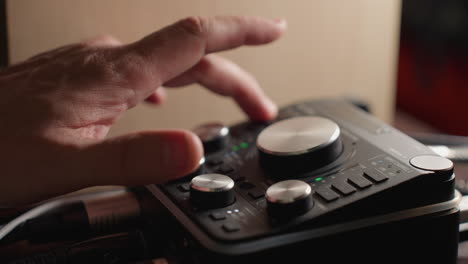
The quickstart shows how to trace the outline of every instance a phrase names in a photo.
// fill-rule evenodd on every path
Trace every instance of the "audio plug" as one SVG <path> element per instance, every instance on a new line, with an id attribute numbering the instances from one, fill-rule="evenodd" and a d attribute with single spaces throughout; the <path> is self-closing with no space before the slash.
<path id="1" fill-rule="evenodd" d="M 28 240 L 34 243 L 40 243 L 70 239 L 83 238 L 90 235 L 103 234 L 126 229 L 137 224 L 144 211 L 148 214 L 152 213 L 156 204 L 153 197 L 145 195 L 146 189 L 143 187 L 128 189 L 122 189 L 91 194 L 74 197 L 47 202 L 24 213 L 0 228 L 0 244 L 10 243 L 21 240 Z M 144 202 L 145 197 L 151 198 L 152 202 Z"/>

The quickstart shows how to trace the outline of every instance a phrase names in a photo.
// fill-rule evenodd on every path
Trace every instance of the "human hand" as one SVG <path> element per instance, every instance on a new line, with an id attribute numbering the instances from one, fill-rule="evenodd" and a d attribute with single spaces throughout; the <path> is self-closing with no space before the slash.
<path id="1" fill-rule="evenodd" d="M 164 182 L 188 174 L 196 168 L 203 154 L 203 150 L 199 139 L 190 132 L 181 130 L 153 131 L 144 131 L 109 139 L 104 139 L 110 128 L 124 112 L 145 100 L 159 104 L 165 99 L 164 90 L 159 86 L 174 87 L 198 83 L 219 94 L 232 97 L 252 120 L 269 120 L 276 116 L 276 107 L 263 93 L 254 78 L 229 61 L 211 53 L 244 45 L 257 45 L 269 43 L 279 38 L 285 29 L 285 21 L 248 17 L 190 17 L 147 36 L 139 41 L 126 45 L 109 36 L 104 36 L 89 42 L 66 46 L 38 55 L 22 63 L 10 67 L 0 72 L 0 122 L 2 129 L 0 133 L 0 157 L 2 161 L 0 192 L 0 206 L 29 203 L 94 185 L 134 185 Z"/>

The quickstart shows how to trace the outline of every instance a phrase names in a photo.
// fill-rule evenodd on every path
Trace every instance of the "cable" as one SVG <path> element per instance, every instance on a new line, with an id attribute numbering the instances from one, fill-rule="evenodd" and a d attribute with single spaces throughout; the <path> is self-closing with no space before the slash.
<path id="1" fill-rule="evenodd" d="M 12 242 L 24 239 L 32 241 L 48 242 L 68 237 L 81 236 L 92 233 L 97 234 L 108 232 L 114 232 L 121 227 L 136 221 L 141 214 L 140 201 L 136 194 L 140 192 L 126 189 L 125 189 L 83 195 L 50 201 L 29 210 L 14 219 L 4 226 L 0 228 L 0 243 Z"/>
<path id="2" fill-rule="evenodd" d="M 121 263 L 125 263 L 154 258 L 157 249 L 151 248 L 144 235 L 139 229 L 133 231 L 108 235 L 94 238 L 64 246 L 30 256 L 8 261 L 9 264 L 62 264 L 95 263 L 105 264 L 106 263 L 112 264 Z"/>
<path id="3" fill-rule="evenodd" d="M 0 229 L 0 241 L 2 241 L 9 235 L 17 228 L 28 220 L 37 217 L 46 213 L 47 212 L 64 204 L 64 201 L 60 200 L 56 200 L 56 201 L 47 202 L 47 203 L 40 205 L 37 207 L 33 208 L 17 217 L 5 225 Z"/>

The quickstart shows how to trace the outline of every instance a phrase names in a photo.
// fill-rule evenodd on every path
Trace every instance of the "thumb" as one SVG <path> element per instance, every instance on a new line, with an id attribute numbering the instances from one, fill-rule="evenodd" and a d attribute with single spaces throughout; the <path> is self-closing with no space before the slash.
<path id="1" fill-rule="evenodd" d="M 100 185 L 137 185 L 155 183 L 162 183 L 186 175 L 195 170 L 198 166 L 203 154 L 203 149 L 199 138 L 189 131 L 177 130 L 170 131 L 153 131 L 139 132 L 106 140 L 93 145 L 81 146 L 55 145 L 48 142 L 21 142 L 5 143 L 7 152 L 0 152 L 0 157 L 12 161 L 3 165 L 3 172 L 5 184 L 0 185 L 0 206 L 11 206 L 39 201 L 55 196 L 67 193 L 91 186 Z M 13 143 L 16 148 L 12 148 Z M 3 156 L 7 153 L 8 157 Z"/>
<path id="2" fill-rule="evenodd" d="M 83 175 L 87 175 L 85 181 L 89 186 L 96 185 L 135 185 L 155 183 L 162 183 L 188 174 L 192 172 L 198 167 L 203 154 L 203 150 L 202 145 L 198 137 L 189 131 L 179 130 L 170 130 L 168 131 L 152 131 L 138 132 L 107 140 L 94 145 L 89 146 L 79 151 L 79 158 L 74 160 L 79 161 L 81 169 L 80 176 L 76 176 L 82 179 Z"/>

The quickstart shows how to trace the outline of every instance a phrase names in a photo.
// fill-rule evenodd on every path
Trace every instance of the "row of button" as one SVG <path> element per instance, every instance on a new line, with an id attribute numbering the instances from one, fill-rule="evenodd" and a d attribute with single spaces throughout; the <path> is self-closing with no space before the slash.
<path id="1" fill-rule="evenodd" d="M 319 197 L 328 202 L 334 201 L 340 198 L 340 194 L 344 196 L 350 195 L 356 192 L 358 190 L 355 188 L 361 189 L 365 189 L 373 185 L 373 181 L 376 183 L 380 183 L 386 181 L 388 177 L 374 170 L 369 170 L 360 174 L 354 173 L 348 177 L 347 181 L 336 181 L 332 183 L 330 187 L 322 186 L 316 189 L 315 192 Z M 371 179 L 372 181 L 368 180 Z"/>
<path id="2" fill-rule="evenodd" d="M 231 221 L 228 221 L 224 223 L 223 224 L 221 227 L 225 232 L 235 232 L 240 230 L 240 226 L 236 223 Z M 217 221 L 226 220 L 227 218 L 225 214 L 220 212 L 213 212 L 215 213 L 211 213 L 209 216 L 213 221 Z"/>
<path id="3" fill-rule="evenodd" d="M 331 187 L 332 189 L 324 186 L 317 188 L 315 191 L 320 197 L 329 202 L 337 199 L 340 197 L 338 193 L 347 196 L 357 191 L 355 187 L 351 186 L 353 185 L 360 189 L 364 189 L 370 187 L 373 183 L 366 178 L 371 178 L 374 182 L 379 183 L 387 180 L 389 178 L 384 175 L 374 170 L 369 170 L 364 173 L 359 174 L 355 173 L 349 176 L 347 182 L 343 181 L 336 181 L 332 183 Z M 247 194 L 253 199 L 256 200 L 264 197 L 264 191 L 258 188 L 253 184 L 249 182 L 242 182 L 239 186 L 241 189 L 248 190 Z M 190 186 L 187 182 L 183 184 L 181 184 L 177 187 L 179 191 L 184 192 L 190 192 Z"/>

